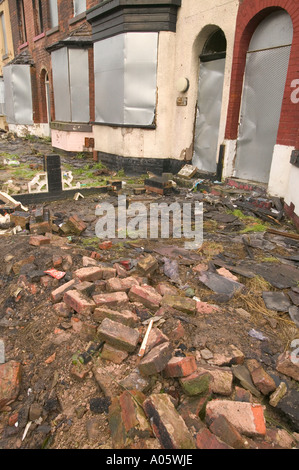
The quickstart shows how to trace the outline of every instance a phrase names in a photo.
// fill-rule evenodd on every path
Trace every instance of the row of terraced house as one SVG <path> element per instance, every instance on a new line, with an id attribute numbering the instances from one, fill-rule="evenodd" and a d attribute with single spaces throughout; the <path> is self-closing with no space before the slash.
<path id="1" fill-rule="evenodd" d="M 241 184 L 265 186 L 270 195 L 284 198 L 285 208 L 299 228 L 299 0 L 4 0 L 0 1 L 0 126 L 21 135 L 26 133 L 51 137 L 52 147 L 69 152 L 92 152 L 94 160 L 99 160 L 116 169 L 124 168 L 128 172 L 175 172 L 187 163 L 192 163 L 205 175 L 221 174 L 223 180 L 229 178 Z"/>

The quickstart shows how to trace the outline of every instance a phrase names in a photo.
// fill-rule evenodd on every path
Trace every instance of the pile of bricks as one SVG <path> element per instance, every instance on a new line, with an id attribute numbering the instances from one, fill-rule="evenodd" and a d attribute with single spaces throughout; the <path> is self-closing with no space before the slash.
<path id="1" fill-rule="evenodd" d="M 141 256 L 135 268 L 129 269 L 119 263 L 109 265 L 96 256 L 82 256 L 81 266 L 73 266 L 69 255 L 56 255 L 52 259 L 54 267 L 67 266 L 71 271 L 71 279 L 56 280 L 55 288 L 51 290 L 50 297 L 55 314 L 60 318 L 70 320 L 72 333 L 81 332 L 103 346 L 86 367 L 81 364 L 72 366 L 71 374 L 83 382 L 91 370 L 104 395 L 109 399 L 108 419 L 113 448 L 134 448 L 137 444 L 143 448 L 182 449 L 207 449 L 272 448 L 295 447 L 295 438 L 282 430 L 267 429 L 265 415 L 265 400 L 274 408 L 285 392 L 282 381 L 278 384 L 258 360 L 248 359 L 235 345 L 230 345 L 220 353 L 209 355 L 207 350 L 202 350 L 201 356 L 191 351 L 181 354 L 177 346 L 185 335 L 185 328 L 180 321 L 170 334 L 165 334 L 161 327 L 165 314 L 174 312 L 191 320 L 214 310 L 212 306 L 185 296 L 175 287 L 165 282 L 155 284 L 150 276 L 158 270 L 158 261 L 151 255 Z M 15 400 L 19 391 L 21 365 L 14 362 L 0 365 L 0 376 L 5 378 L 6 387 L 0 386 L 0 409 Z M 277 371 L 294 379 L 299 380 L 299 367 L 291 362 L 288 354 L 284 353 L 278 360 Z M 113 375 L 105 371 L 106 365 L 120 365 L 126 361 L 131 369 L 127 376 L 114 380 Z M 32 234 L 29 241 L 32 248 L 51 243 L 51 236 Z M 147 339 L 144 355 L 139 357 L 140 347 L 147 330 L 150 318 L 154 322 Z M 145 322 L 140 315 L 142 308 L 148 312 L 149 318 Z M 165 390 L 155 390 L 155 384 L 165 382 Z M 242 375 L 245 368 L 247 373 L 246 380 Z"/>

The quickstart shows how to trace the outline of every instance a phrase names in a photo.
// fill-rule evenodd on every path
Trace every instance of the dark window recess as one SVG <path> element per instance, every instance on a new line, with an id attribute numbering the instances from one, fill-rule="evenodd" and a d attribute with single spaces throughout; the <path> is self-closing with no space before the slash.
<path id="1" fill-rule="evenodd" d="M 203 48 L 202 53 L 200 57 L 201 61 L 208 61 L 215 59 L 225 58 L 226 52 L 227 42 L 224 33 L 221 29 L 218 29 L 212 33 L 207 40 Z"/>
<path id="2" fill-rule="evenodd" d="M 36 37 L 37 36 L 43 32 L 43 19 L 42 4 L 42 0 L 33 0 L 34 23 Z"/>
<path id="3" fill-rule="evenodd" d="M 27 40 L 26 26 L 25 19 L 25 15 L 24 4 L 23 0 L 17 0 L 17 13 L 18 21 L 19 35 L 20 41 L 22 44 L 26 42 Z"/>

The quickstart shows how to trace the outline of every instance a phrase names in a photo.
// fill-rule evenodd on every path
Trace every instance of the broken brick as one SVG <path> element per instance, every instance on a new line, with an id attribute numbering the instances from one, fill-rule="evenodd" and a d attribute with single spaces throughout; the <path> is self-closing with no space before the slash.
<path id="1" fill-rule="evenodd" d="M 66 318 L 68 318 L 73 310 L 64 302 L 59 302 L 54 305 L 54 309 L 57 315 Z"/>
<path id="2" fill-rule="evenodd" d="M 80 363 L 76 364 L 74 364 L 71 368 L 70 373 L 73 378 L 79 381 L 83 381 L 86 378 L 90 371 L 90 367 L 87 367 Z"/>
<path id="3" fill-rule="evenodd" d="M 109 318 L 114 321 L 117 321 L 125 325 L 132 327 L 136 326 L 137 322 L 139 321 L 137 316 L 132 312 L 128 310 L 123 310 L 120 312 L 106 308 L 107 307 L 99 307 L 95 309 L 93 316 L 94 321 L 98 322 L 102 322 L 105 318 Z"/>
<path id="4" fill-rule="evenodd" d="M 102 269 L 99 267 L 85 267 L 79 269 L 74 272 L 74 277 L 79 279 L 81 281 L 94 281 L 102 279 Z"/>
<path id="5" fill-rule="evenodd" d="M 197 449 L 232 449 L 231 447 L 223 442 L 218 438 L 207 428 L 203 428 L 197 433 L 196 438 L 196 445 Z"/>
<path id="6" fill-rule="evenodd" d="M 101 242 L 99 245 L 99 248 L 103 250 L 106 250 L 111 248 L 112 246 L 112 242 L 110 241 L 103 241 L 105 242 Z"/>
<path id="7" fill-rule="evenodd" d="M 47 233 L 51 233 L 52 228 L 50 222 L 44 221 L 45 222 L 41 222 L 33 224 L 30 225 L 30 232 L 39 235 L 44 235 Z"/>
<path id="8" fill-rule="evenodd" d="M 291 353 L 288 351 L 283 352 L 285 353 L 280 354 L 277 360 L 276 366 L 276 370 L 281 373 L 290 377 L 297 381 L 299 381 L 299 364 L 291 361 Z"/>
<path id="9" fill-rule="evenodd" d="M 108 421 L 111 434 L 113 449 L 121 449 L 129 447 L 138 437 L 149 438 L 153 436 L 151 427 L 147 420 L 142 407 L 145 397 L 142 393 L 132 390 L 134 391 L 125 391 L 118 397 L 114 397 L 109 408 Z"/>
<path id="10" fill-rule="evenodd" d="M 147 276 L 151 274 L 157 270 L 158 266 L 158 262 L 156 258 L 155 258 L 151 255 L 149 255 L 139 260 L 137 264 L 137 267 L 142 274 L 143 276 Z"/>
<path id="11" fill-rule="evenodd" d="M 116 275 L 116 270 L 114 268 L 108 267 L 101 267 L 102 269 L 102 279 L 107 280 L 111 279 L 109 278 L 114 278 Z"/>
<path id="12" fill-rule="evenodd" d="M 146 354 L 152 349 L 160 344 L 164 343 L 169 341 L 169 339 L 160 329 L 156 328 L 152 328 L 149 334 L 148 339 L 146 346 L 145 353 Z"/>
<path id="13" fill-rule="evenodd" d="M 67 220 L 67 221 L 60 226 L 61 231 L 66 235 L 71 234 L 77 235 L 81 235 L 82 232 L 86 230 L 87 226 L 76 214 L 72 216 Z"/>
<path id="14" fill-rule="evenodd" d="M 139 369 L 142 375 L 152 375 L 156 374 L 160 372 L 165 368 L 171 357 L 173 352 L 172 346 L 169 342 L 165 342 L 160 344 L 154 348 L 147 354 L 143 357 L 139 364 Z"/>
<path id="15" fill-rule="evenodd" d="M 82 261 L 83 267 L 94 266 L 98 266 L 98 261 L 95 259 L 91 257 L 83 256 Z"/>
<path id="16" fill-rule="evenodd" d="M 248 447 L 248 442 L 243 438 L 239 432 L 235 427 L 224 415 L 219 415 L 209 426 L 210 431 L 218 437 L 224 442 L 230 446 L 235 449 L 244 449 Z"/>
<path id="17" fill-rule="evenodd" d="M 172 331 L 171 336 L 173 340 L 174 341 L 178 341 L 182 339 L 185 336 L 186 332 L 181 322 L 182 321 L 178 321 L 176 328 Z"/>
<path id="18" fill-rule="evenodd" d="M 244 356 L 243 352 L 239 350 L 236 346 L 232 345 L 229 345 L 223 352 L 219 353 L 214 353 L 213 358 L 208 361 L 210 365 L 211 364 L 219 366 L 229 366 L 239 364 L 243 364 L 245 356 Z"/>
<path id="19" fill-rule="evenodd" d="M 220 415 L 224 415 L 236 428 L 240 433 L 249 436 L 264 436 L 266 432 L 266 428 L 263 407 L 258 404 L 253 404 L 244 402 L 240 402 L 228 400 L 217 399 L 209 402 L 206 407 L 206 422 L 210 423 Z"/>
<path id="20" fill-rule="evenodd" d="M 52 260 L 54 268 L 57 268 L 61 266 L 63 262 L 63 260 L 62 256 L 58 255 L 53 255 Z"/>
<path id="21" fill-rule="evenodd" d="M 35 246 L 41 246 L 50 244 L 51 241 L 50 238 L 42 235 L 34 235 L 36 236 L 31 236 L 29 240 L 29 244 Z"/>
<path id="22" fill-rule="evenodd" d="M 139 340 L 139 332 L 135 329 L 129 327 L 118 322 L 105 318 L 102 322 L 98 330 L 98 337 L 102 340 L 106 341 L 113 346 L 120 349 L 128 352 L 132 352 L 135 350 Z"/>
<path id="23" fill-rule="evenodd" d="M 165 394 L 153 394 L 144 401 L 143 406 L 145 412 L 152 425 L 153 430 L 163 449 L 195 449 L 195 444 L 193 438 L 184 421 L 173 405 L 170 396 L 164 393 Z"/>
<path id="24" fill-rule="evenodd" d="M 17 399 L 20 390 L 21 376 L 21 364 L 16 361 L 10 361 L 0 365 L 0 410 L 5 406 L 6 406 L 13 402 Z"/>
<path id="25" fill-rule="evenodd" d="M 139 302 L 150 309 L 154 310 L 158 309 L 162 300 L 162 296 L 152 287 L 147 285 L 140 286 L 133 286 L 130 290 L 128 294 L 129 298 L 132 302 Z"/>
<path id="26" fill-rule="evenodd" d="M 159 283 L 156 288 L 157 292 L 161 295 L 163 296 L 166 295 L 176 295 L 177 293 L 177 292 L 176 288 L 167 284 L 163 283 Z"/>
<path id="27" fill-rule="evenodd" d="M 84 282 L 79 282 L 79 283 L 74 285 L 74 288 L 83 294 L 83 295 L 90 296 L 94 293 L 95 289 L 95 284 L 91 282 L 87 281 L 82 281 Z"/>
<path id="28" fill-rule="evenodd" d="M 63 295 L 63 300 L 70 308 L 74 309 L 77 313 L 84 314 L 91 314 L 95 308 L 95 304 L 93 300 L 85 296 L 80 292 L 76 290 L 69 290 Z"/>
<path id="29" fill-rule="evenodd" d="M 201 373 L 196 371 L 188 376 L 187 377 L 183 377 L 179 379 L 181 385 L 185 393 L 190 396 L 205 394 L 209 392 L 211 388 L 211 383 L 213 379 L 210 373 L 206 372 Z"/>
<path id="30" fill-rule="evenodd" d="M 117 364 L 121 364 L 128 357 L 128 353 L 119 349 L 118 349 L 107 343 L 105 343 L 102 350 L 101 355 L 101 359 L 107 360 Z"/>
<path id="31" fill-rule="evenodd" d="M 183 297 L 176 295 L 177 296 L 169 295 L 165 295 L 162 300 L 162 306 L 168 306 L 188 314 L 195 314 L 196 312 L 196 300 L 187 297 Z"/>
<path id="32" fill-rule="evenodd" d="M 139 286 L 139 284 L 138 280 L 134 277 L 127 277 L 123 279 L 117 278 L 118 277 L 109 278 L 106 284 L 106 290 L 109 292 L 115 292 L 119 291 L 120 292 L 122 291 L 127 292 L 134 286 Z"/>
<path id="33" fill-rule="evenodd" d="M 208 372 L 212 377 L 213 379 L 211 383 L 211 391 L 216 394 L 229 396 L 232 392 L 233 388 L 233 374 L 229 368 L 225 367 L 218 367 L 206 365 L 200 365 L 197 370 L 200 373 Z"/>
<path id="34" fill-rule="evenodd" d="M 53 291 L 52 290 L 51 296 L 51 300 L 54 302 L 59 302 L 62 300 L 65 293 L 66 292 L 74 288 L 75 280 L 74 281 L 73 279 L 62 285 Z"/>
<path id="35" fill-rule="evenodd" d="M 122 266 L 118 263 L 116 263 L 112 266 L 116 269 L 117 276 L 120 278 L 124 278 L 128 276 L 127 270 Z"/>
<path id="36" fill-rule="evenodd" d="M 93 299 L 97 307 L 99 307 L 104 306 L 109 308 L 112 307 L 122 307 L 128 304 L 129 300 L 128 295 L 124 292 L 115 292 L 111 293 L 97 294 L 93 296 Z"/>
<path id="37" fill-rule="evenodd" d="M 211 314 L 221 310 L 220 309 L 218 306 L 209 304 L 210 303 L 199 301 L 197 301 L 196 304 L 196 309 L 197 313 L 202 314 Z"/>
<path id="38" fill-rule="evenodd" d="M 253 359 L 247 361 L 247 366 L 251 374 L 252 381 L 257 388 L 263 395 L 267 395 L 276 390 L 276 385 L 274 380 L 264 369 L 259 363 L 259 362 Z"/>
<path id="39" fill-rule="evenodd" d="M 171 358 L 166 367 L 164 372 L 166 377 L 184 377 L 190 375 L 194 372 L 196 371 L 197 367 L 196 362 L 194 356 L 187 356 L 185 357 L 175 357 Z"/>

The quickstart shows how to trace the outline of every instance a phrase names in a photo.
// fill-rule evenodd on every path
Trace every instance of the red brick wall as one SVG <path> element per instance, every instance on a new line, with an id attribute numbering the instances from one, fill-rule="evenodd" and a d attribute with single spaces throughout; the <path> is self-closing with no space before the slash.
<path id="1" fill-rule="evenodd" d="M 51 119 L 55 120 L 54 100 L 52 83 L 51 57 L 45 48 L 69 36 L 71 32 L 75 30 L 84 23 L 86 23 L 91 33 L 91 27 L 86 21 L 84 16 L 80 20 L 73 22 L 73 4 L 72 0 L 58 0 L 59 28 L 54 28 L 50 31 L 49 13 L 47 0 L 43 0 L 43 22 L 44 30 L 43 34 L 36 36 L 34 24 L 34 13 L 32 4 L 32 0 L 24 0 L 26 29 L 27 35 L 27 43 L 23 44 L 20 38 L 17 11 L 17 0 L 9 0 L 9 4 L 13 39 L 15 56 L 21 52 L 27 50 L 32 56 L 34 63 L 31 71 L 32 81 L 33 105 L 33 118 L 35 123 L 40 123 L 47 122 L 46 101 L 44 82 L 44 76 L 46 71 L 49 76 L 50 85 L 51 115 Z M 89 53 L 90 75 L 90 98 L 91 120 L 94 120 L 93 75 L 93 56 L 92 49 Z M 87 0 L 87 9 L 101 2 L 95 0 Z"/>
<path id="2" fill-rule="evenodd" d="M 293 146 L 299 145 L 299 104 L 292 103 L 290 98 L 292 90 L 291 83 L 294 79 L 299 79 L 299 0 L 243 0 L 240 4 L 237 18 L 233 62 L 232 67 L 230 96 L 227 119 L 226 130 L 226 138 L 234 140 L 238 137 L 238 124 L 244 73 L 245 69 L 246 55 L 251 37 L 258 24 L 269 14 L 279 8 L 285 9 L 289 14 L 293 22 L 293 42 L 292 46 L 284 96 L 282 106 L 280 124 L 277 139 L 277 143 L 282 145 Z"/>

